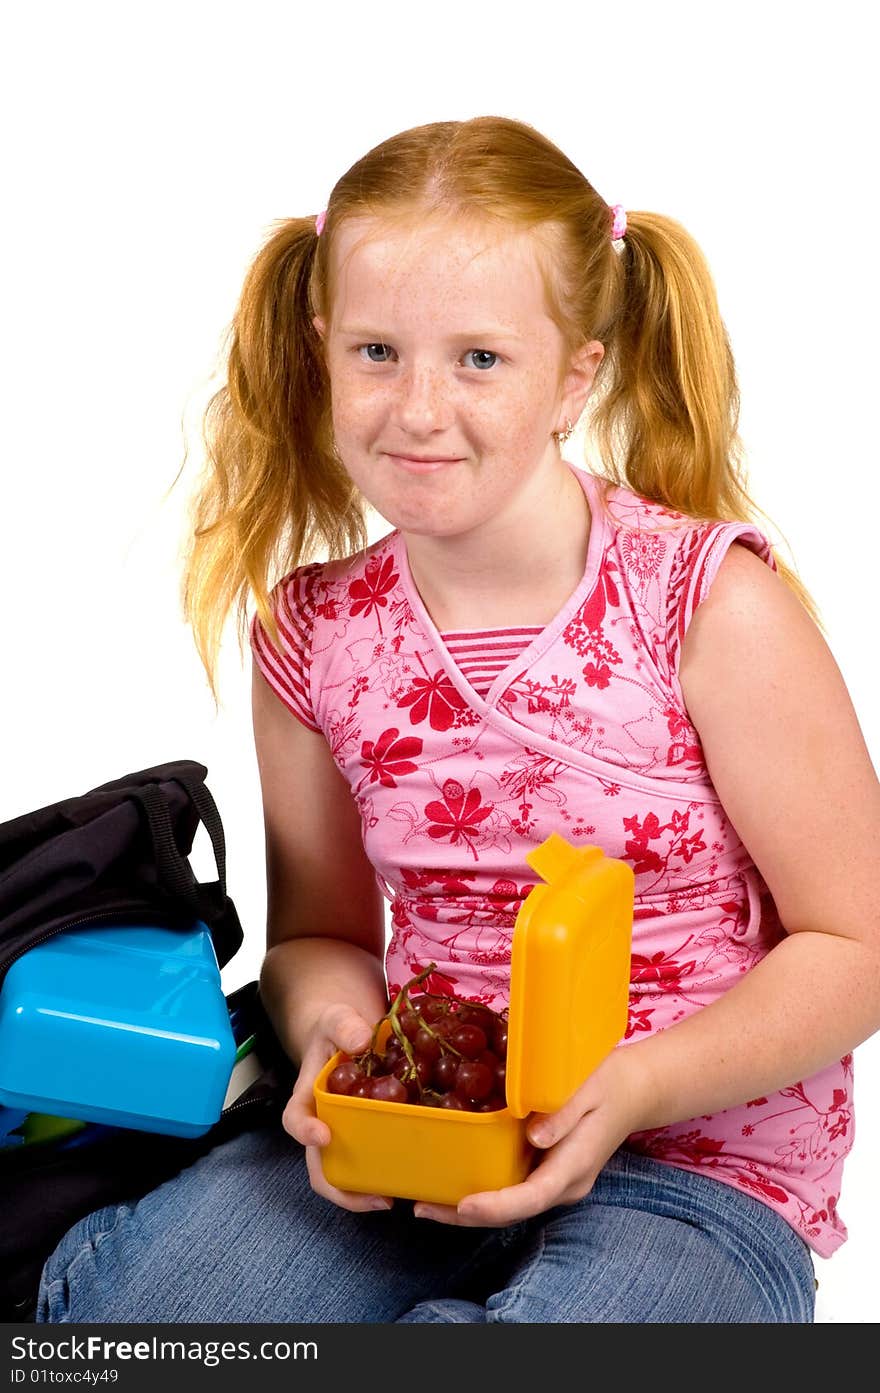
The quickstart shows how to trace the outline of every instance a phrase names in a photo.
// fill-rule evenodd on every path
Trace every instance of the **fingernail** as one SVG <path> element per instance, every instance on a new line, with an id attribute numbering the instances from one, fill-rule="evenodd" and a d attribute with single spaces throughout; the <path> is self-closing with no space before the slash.
<path id="1" fill-rule="evenodd" d="M 414 1216 L 418 1218 L 425 1218 L 429 1217 L 429 1211 L 424 1206 L 416 1205 L 414 1208 Z"/>
<path id="2" fill-rule="evenodd" d="M 530 1138 L 533 1144 L 540 1146 L 544 1146 L 548 1144 L 550 1140 L 550 1134 L 545 1128 L 536 1128 L 530 1132 Z"/>
<path id="3" fill-rule="evenodd" d="M 371 1201 L 370 1206 L 370 1210 L 389 1210 L 391 1207 L 391 1203 L 387 1200 L 380 1198 L 376 1198 Z"/>

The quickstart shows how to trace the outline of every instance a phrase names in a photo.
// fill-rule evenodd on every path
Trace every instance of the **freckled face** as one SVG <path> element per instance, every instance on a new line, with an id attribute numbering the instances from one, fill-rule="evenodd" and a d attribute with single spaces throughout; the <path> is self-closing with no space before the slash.
<path id="1" fill-rule="evenodd" d="M 331 385 L 333 424 L 338 451 L 352 480 L 382 517 L 401 530 L 431 536 L 457 536 L 514 515 L 529 486 L 559 470 L 560 463 L 552 432 L 559 424 L 563 339 L 546 312 L 538 264 L 527 234 L 502 235 L 427 224 L 410 233 L 365 220 L 342 224 L 334 248 L 334 299 L 331 322 L 314 320 L 324 340 Z M 440 456 L 455 461 L 430 468 L 409 465 L 395 456 Z"/>

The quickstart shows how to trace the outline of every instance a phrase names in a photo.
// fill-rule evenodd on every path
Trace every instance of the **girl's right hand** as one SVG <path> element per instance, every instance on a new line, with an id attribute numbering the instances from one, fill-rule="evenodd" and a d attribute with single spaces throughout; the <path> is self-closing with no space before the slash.
<path id="1" fill-rule="evenodd" d="M 328 1144 L 331 1137 L 330 1128 L 315 1115 L 314 1082 L 327 1060 L 339 1049 L 354 1055 L 368 1049 L 374 1028 L 352 1007 L 344 1004 L 327 1006 L 320 1015 L 304 1050 L 297 1080 L 282 1117 L 282 1124 L 285 1130 L 305 1147 L 307 1169 L 313 1190 L 343 1208 L 356 1212 L 391 1208 L 394 1199 L 389 1197 L 343 1191 L 329 1184 L 324 1177 L 320 1157 L 320 1149 Z"/>

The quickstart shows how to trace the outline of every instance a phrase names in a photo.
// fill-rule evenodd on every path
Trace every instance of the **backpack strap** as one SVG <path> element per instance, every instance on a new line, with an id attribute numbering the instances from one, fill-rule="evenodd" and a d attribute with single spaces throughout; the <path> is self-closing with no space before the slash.
<path id="1" fill-rule="evenodd" d="M 208 889 L 197 880 L 187 857 L 182 854 L 177 844 L 167 802 L 158 783 L 147 783 L 139 787 L 131 787 L 128 796 L 142 807 L 147 818 L 154 849 L 159 881 L 170 894 L 181 899 L 198 911 L 201 906 L 202 892 Z M 174 778 L 188 793 L 211 839 L 218 871 L 218 883 L 222 898 L 226 898 L 226 856 L 225 837 L 218 808 L 209 790 L 196 779 L 178 773 Z"/>
<path id="2" fill-rule="evenodd" d="M 206 785 L 197 775 L 186 772 L 181 772 L 174 775 L 175 780 L 184 787 L 189 794 L 209 834 L 213 848 L 221 890 L 226 894 L 226 853 L 225 836 L 221 818 L 215 800 Z"/>
<path id="3" fill-rule="evenodd" d="M 152 841 L 159 884 L 165 892 L 180 900 L 197 913 L 199 908 L 198 899 L 198 883 L 188 859 L 180 851 L 176 843 L 168 805 L 157 784 L 146 784 L 139 788 L 130 788 L 128 795 L 132 801 L 139 805 L 146 817 Z"/>
<path id="4" fill-rule="evenodd" d="M 184 787 L 211 837 L 219 877 L 217 882 L 201 883 L 196 879 L 188 858 L 182 854 L 177 844 L 166 798 L 156 782 L 129 789 L 128 796 L 140 806 L 146 816 L 154 849 L 158 880 L 161 886 L 210 928 L 219 967 L 223 967 L 240 947 L 244 936 L 236 908 L 226 891 L 226 858 L 225 839 L 219 812 L 209 790 L 199 779 L 198 772 L 179 771 L 170 776 Z"/>

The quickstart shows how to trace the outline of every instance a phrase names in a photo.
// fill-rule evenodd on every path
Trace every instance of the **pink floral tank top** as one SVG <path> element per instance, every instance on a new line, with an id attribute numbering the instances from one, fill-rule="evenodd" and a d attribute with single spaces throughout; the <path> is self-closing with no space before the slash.
<path id="1" fill-rule="evenodd" d="M 569 464 L 585 491 L 593 519 L 583 579 L 555 619 L 530 637 L 481 692 L 470 682 L 433 623 L 412 581 L 404 541 L 397 529 L 349 559 L 295 568 L 271 593 L 283 643 L 277 651 L 255 615 L 250 629 L 254 660 L 279 697 L 300 720 L 323 734 L 360 810 L 365 848 L 392 910 L 385 969 L 391 992 L 433 960 L 438 965 L 429 988 L 503 1007 L 507 1000 L 511 937 L 519 906 L 534 884 L 524 854 L 554 831 L 628 862 L 636 875 L 628 1041 L 676 1023 L 729 989 L 785 935 L 769 890 L 727 817 L 709 778 L 697 732 L 690 723 L 677 673 L 682 639 L 731 542 L 745 544 L 775 569 L 768 539 L 750 523 L 698 522 L 617 487 Z M 848 1236 L 837 1211 L 844 1160 L 853 1139 L 851 1054 L 811 1077 L 717 1114 L 633 1134 L 626 1144 L 663 1161 L 738 1187 L 779 1212 L 820 1256 L 828 1257 Z"/>

